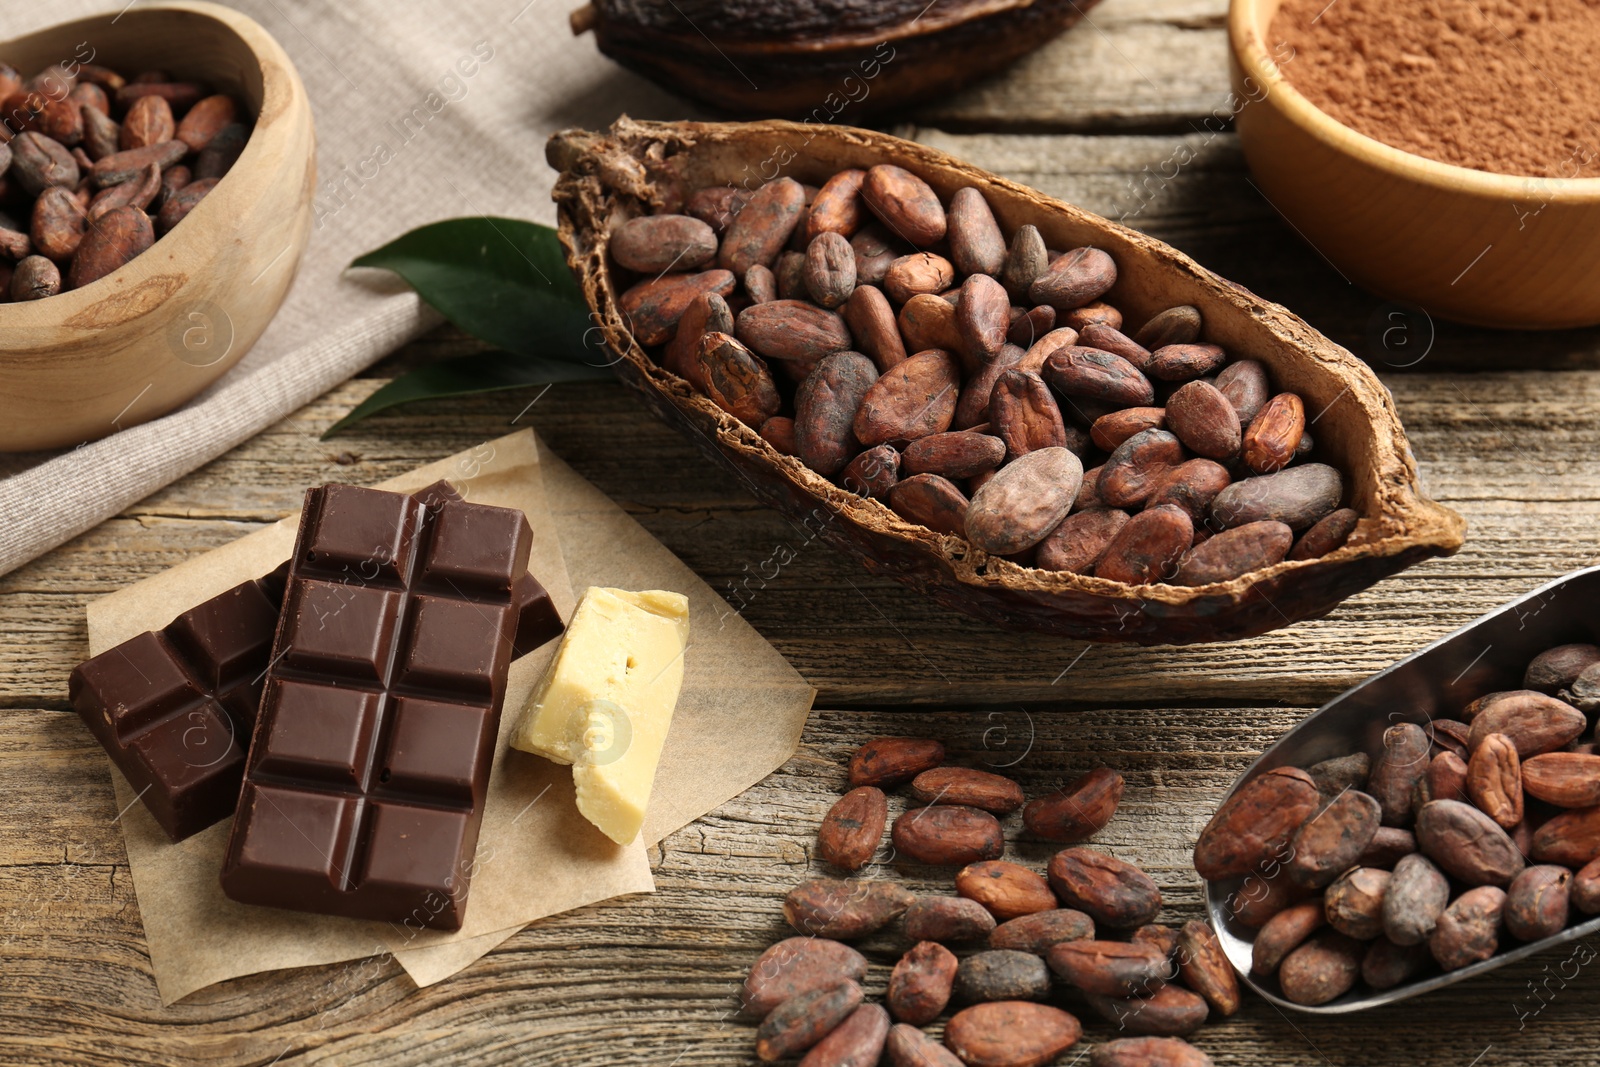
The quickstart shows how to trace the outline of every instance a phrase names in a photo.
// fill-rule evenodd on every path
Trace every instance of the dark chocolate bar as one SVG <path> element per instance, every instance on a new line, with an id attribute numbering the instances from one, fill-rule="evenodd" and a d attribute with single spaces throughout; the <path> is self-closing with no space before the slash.
<path id="1" fill-rule="evenodd" d="M 142 634 L 79 665 L 69 679 L 69 694 L 78 712 L 171 840 L 179 841 L 231 815 L 237 802 L 246 754 L 275 633 L 288 569 L 287 563 L 263 578 L 243 583 L 186 612 L 163 630 Z M 522 656 L 560 635 L 564 627 L 546 591 L 530 572 L 518 584 L 519 623 L 513 656 Z M 414 494 L 432 508 L 460 498 L 449 482 L 441 481 Z"/>
<path id="2" fill-rule="evenodd" d="M 224 893 L 245 903 L 451 929 L 462 923 L 517 626 L 516 583 L 526 571 L 532 532 L 519 511 L 456 501 L 431 509 L 409 496 L 331 484 L 307 492 L 270 666 L 221 878 Z"/>

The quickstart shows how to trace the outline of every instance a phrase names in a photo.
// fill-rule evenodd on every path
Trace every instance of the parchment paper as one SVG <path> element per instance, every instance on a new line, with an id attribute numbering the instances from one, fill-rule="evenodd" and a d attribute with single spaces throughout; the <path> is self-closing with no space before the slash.
<path id="1" fill-rule="evenodd" d="M 391 952 L 420 986 L 456 973 L 533 920 L 614 897 L 653 890 L 645 848 L 770 774 L 794 752 L 815 692 L 784 659 L 686 567 L 619 508 L 523 431 L 382 483 L 383 488 L 407 492 L 448 477 L 469 500 L 523 508 L 536 536 L 530 568 L 546 586 L 565 617 L 575 603 L 574 590 L 593 584 L 678 590 L 691 600 L 691 634 L 684 688 L 654 787 L 645 832 L 632 846 L 617 847 L 576 812 L 569 769 L 508 748 L 508 734 L 556 643 L 513 663 L 465 926 L 453 934 L 246 906 L 225 899 L 217 882 L 229 827 L 226 821 L 176 846 L 167 841 L 120 774 L 113 773 L 132 872 L 159 992 L 165 1004 L 216 982 L 265 970 L 332 963 Z M 293 550 L 295 515 L 270 527 L 88 605 L 91 654 L 166 623 L 192 605 L 276 566 Z"/>

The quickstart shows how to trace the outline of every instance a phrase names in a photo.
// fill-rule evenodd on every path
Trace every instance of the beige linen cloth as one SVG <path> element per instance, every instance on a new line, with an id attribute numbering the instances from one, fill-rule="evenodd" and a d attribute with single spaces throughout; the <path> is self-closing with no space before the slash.
<path id="1" fill-rule="evenodd" d="M 554 223 L 549 191 L 555 177 L 542 156 L 548 133 L 569 126 L 605 127 L 623 111 L 642 117 L 683 117 L 683 106 L 599 55 L 591 37 L 573 38 L 565 16 L 580 0 L 223 0 L 261 23 L 291 55 L 310 95 L 318 134 L 317 224 L 287 302 L 254 349 L 205 393 L 175 413 L 71 451 L 0 457 L 0 573 L 5 573 L 87 529 L 256 434 L 439 322 L 404 285 L 382 272 L 344 270 L 353 259 L 420 225 L 453 216 L 491 214 Z M 54 0 L 47 4 L 0 4 L 0 41 L 61 21 L 133 6 L 125 0 Z M 382 168 L 363 167 L 382 146 L 394 157 Z M 444 103 L 435 115 L 428 104 L 431 93 Z M 401 119 L 410 119 L 411 137 L 400 130 Z M 427 119 L 418 132 L 414 109 Z"/>

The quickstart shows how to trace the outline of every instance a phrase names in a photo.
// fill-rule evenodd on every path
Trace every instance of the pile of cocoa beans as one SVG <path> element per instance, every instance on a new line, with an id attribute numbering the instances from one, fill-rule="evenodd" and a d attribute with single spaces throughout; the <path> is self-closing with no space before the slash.
<path id="1" fill-rule="evenodd" d="M 849 767 L 850 791 L 833 806 L 819 832 L 819 854 L 831 864 L 856 872 L 873 860 L 887 826 L 887 790 L 906 787 L 913 805 L 894 822 L 892 862 L 957 866 L 954 895 L 916 895 L 894 881 L 873 878 L 809 880 L 786 896 L 783 914 L 797 934 L 770 947 L 751 968 L 741 995 L 745 1013 L 758 1019 L 756 1055 L 765 1062 L 801 1056 L 802 1067 L 1026 1067 L 1050 1062 L 1084 1035 L 1078 1016 L 1052 1004 L 1058 984 L 1071 989 L 1118 1034 L 1090 1051 L 1091 1067 L 1207 1067 L 1211 1059 L 1184 1040 L 1214 1012 L 1229 1016 L 1240 1006 L 1237 980 L 1209 924 L 1191 921 L 1178 930 L 1158 923 L 1161 890 L 1140 868 L 1095 849 L 1069 846 L 1050 859 L 1045 874 L 1001 858 L 1005 845 L 998 819 L 1019 812 L 1029 833 L 1052 840 L 1083 840 L 1109 823 L 1121 798 L 1122 778 L 1106 768 L 1095 769 L 1055 793 L 1025 803 L 1021 785 L 999 774 L 945 765 L 945 747 L 932 739 L 897 737 L 872 740 L 855 753 Z M 889 929 L 897 923 L 908 948 L 891 967 L 881 1005 L 866 1001 L 868 958 L 847 944 Z M 941 1041 L 924 1031 L 950 1009 Z"/>
<path id="2" fill-rule="evenodd" d="M 1382 991 L 1441 970 L 1452 971 L 1490 958 L 1507 944 L 1537 941 L 1560 932 L 1574 915 L 1600 915 L 1600 763 L 1589 717 L 1600 710 L 1600 646 L 1576 643 L 1549 649 L 1528 664 L 1521 689 L 1484 694 L 1462 707 L 1457 717 L 1398 723 L 1385 730 L 1382 751 L 1353 753 L 1301 768 L 1281 767 L 1254 778 L 1223 804 L 1201 835 L 1194 852 L 1195 869 L 1208 880 L 1244 878 L 1229 902 L 1230 924 L 1253 934 L 1253 972 L 1276 979 L 1286 999 L 1311 1006 L 1330 1002 L 1362 983 Z"/>
<path id="3" fill-rule="evenodd" d="M 231 168 L 244 149 L 251 132 L 241 106 L 231 96 L 215 94 L 206 86 L 153 69 L 128 78 L 106 67 L 66 61 L 25 80 L 14 68 L 0 62 L 0 302 L 37 300 L 88 285 L 126 264 L 181 222 Z"/>
<path id="4" fill-rule="evenodd" d="M 1317 461 L 1302 397 L 1275 389 L 1264 365 L 1204 341 L 1202 314 L 1192 306 L 1171 307 L 1125 333 L 1122 313 L 1104 300 L 1119 278 L 1113 256 L 1093 246 L 1052 252 L 1031 223 L 1006 236 L 979 188 L 963 187 L 945 205 L 926 182 L 897 165 L 840 171 L 818 189 L 785 177 L 752 188 L 701 188 L 666 213 L 632 218 L 614 229 L 608 250 L 623 279 L 640 278 L 620 296 L 621 313 L 637 342 L 658 349 L 658 362 L 784 453 L 851 492 L 880 501 L 904 519 L 1024 566 L 1089 575 L 1123 583 L 1201 585 L 1226 581 L 1285 560 L 1318 558 L 1343 545 L 1357 524 L 1357 512 L 1340 506 L 1345 484 L 1337 468 Z"/>

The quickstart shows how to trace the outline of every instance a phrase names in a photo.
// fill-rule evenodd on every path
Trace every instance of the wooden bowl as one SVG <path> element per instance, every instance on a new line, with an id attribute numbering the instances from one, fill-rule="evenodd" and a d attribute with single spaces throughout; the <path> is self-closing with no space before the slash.
<path id="1" fill-rule="evenodd" d="M 237 164 L 185 221 L 126 266 L 83 288 L 35 302 L 0 304 L 0 395 L 6 398 L 6 418 L 0 421 L 0 452 L 71 446 L 165 414 L 193 397 L 239 360 L 259 338 L 286 296 L 311 230 L 315 175 L 313 119 L 305 90 L 287 54 L 259 24 L 227 7 L 200 2 L 151 4 L 52 27 L 0 46 L 0 56 L 25 73 L 77 57 L 86 41 L 96 62 L 130 74 L 157 67 L 235 95 L 255 117 L 254 133 Z"/>
<path id="2" fill-rule="evenodd" d="M 1294 60 L 1275 62 L 1267 33 L 1282 0 L 1232 0 L 1228 17 L 1232 86 L 1241 107 L 1236 122 L 1241 145 L 1262 192 L 1311 245 L 1349 279 L 1380 295 L 1417 304 L 1428 313 L 1468 323 L 1495 327 L 1554 328 L 1600 325 L 1600 178 L 1556 179 L 1502 175 L 1437 162 L 1386 145 L 1342 125 L 1308 101 L 1293 85 Z"/>
<path id="3" fill-rule="evenodd" d="M 740 478 L 752 493 L 824 540 L 859 559 L 869 571 L 902 579 L 946 605 L 1005 627 L 1104 642 L 1186 643 L 1244 638 L 1325 614 L 1345 598 L 1416 562 L 1458 549 L 1465 533 L 1462 518 L 1422 496 L 1413 460 L 1390 396 L 1365 364 L 1288 312 L 1222 279 L 1159 241 L 923 146 L 867 130 L 788 123 L 642 123 L 623 118 L 607 136 L 572 130 L 553 136 L 547 153 L 560 175 L 555 190 L 562 242 L 620 377 L 657 414 Z M 739 182 L 784 160 L 778 172 L 815 185 L 840 169 L 894 162 L 922 177 L 945 199 L 965 185 L 981 190 L 1006 233 L 1033 222 L 1053 249 L 1095 244 L 1117 260 L 1120 280 L 1106 298 L 1136 323 L 1172 305 L 1191 304 L 1203 312 L 1206 339 L 1266 364 L 1279 388 L 1300 393 L 1310 413 L 1322 413 L 1315 430 L 1320 456 L 1345 472 L 1346 503 L 1363 517 L 1347 545 L 1319 560 L 1284 562 L 1225 583 L 1196 587 L 1122 584 L 1098 578 L 1026 568 L 905 520 L 879 502 L 849 493 L 782 453 L 655 361 L 629 333 L 617 304 L 620 288 L 606 250 L 614 227 L 701 187 Z"/>

